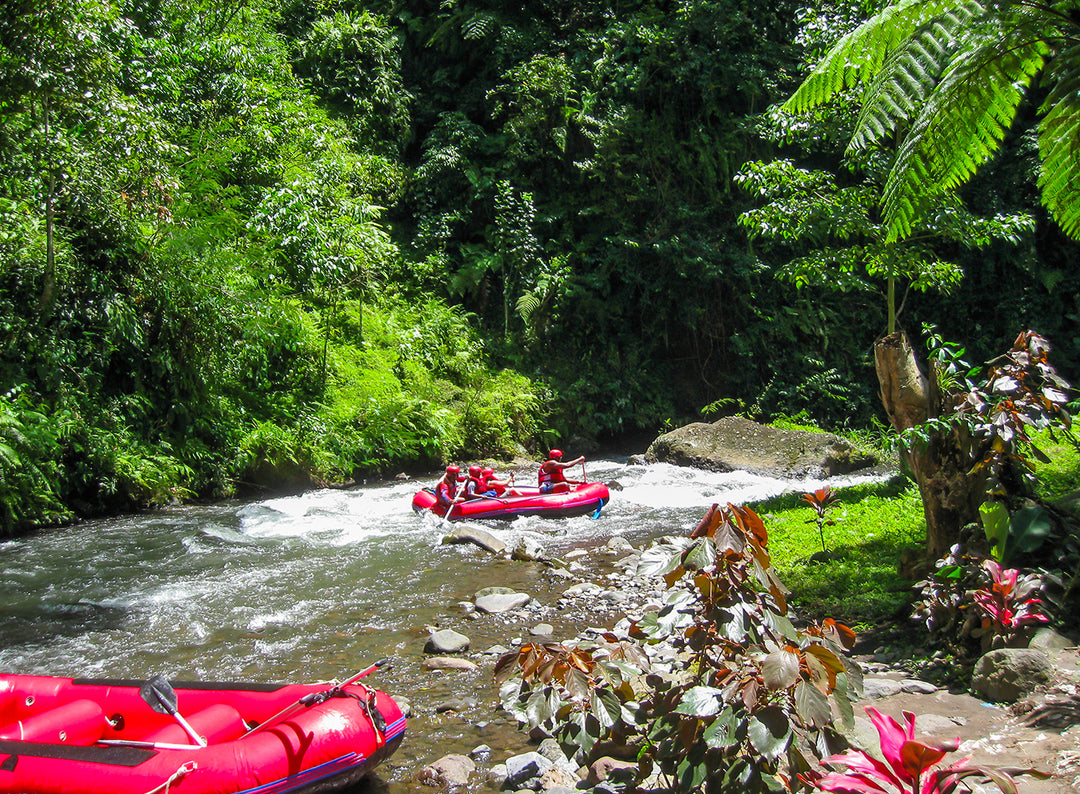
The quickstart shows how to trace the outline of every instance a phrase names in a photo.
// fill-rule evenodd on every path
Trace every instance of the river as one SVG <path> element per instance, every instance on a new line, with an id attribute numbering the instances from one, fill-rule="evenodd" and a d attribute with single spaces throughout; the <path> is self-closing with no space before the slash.
<path id="1" fill-rule="evenodd" d="M 477 652 L 521 637 L 529 621 L 490 615 L 468 617 L 459 602 L 471 600 L 475 590 L 498 583 L 534 595 L 536 620 L 556 623 L 556 640 L 577 633 L 545 611 L 569 583 L 552 577 L 544 565 L 496 559 L 472 546 L 440 545 L 447 526 L 434 516 L 418 516 L 410 510 L 410 498 L 424 481 L 395 481 L 258 501 L 173 507 L 144 514 L 84 523 L 0 542 L 0 671 L 65 676 L 148 678 L 160 672 L 173 680 L 339 681 L 385 656 L 391 663 L 366 680 L 374 686 L 408 699 L 414 712 L 403 747 L 364 788 L 398 793 L 416 790 L 410 779 L 420 767 L 448 752 L 467 753 L 480 743 L 493 747 L 495 757 L 528 749 L 524 738 L 494 707 L 497 693 L 490 682 L 491 659 Z M 521 537 L 533 537 L 553 556 L 601 545 L 618 534 L 637 546 L 661 535 L 686 533 L 713 502 L 750 502 L 789 490 L 810 491 L 822 482 L 779 480 L 742 473 L 719 474 L 661 464 L 634 467 L 616 458 L 588 462 L 588 478 L 617 484 L 601 516 L 558 520 L 531 518 L 486 525 L 511 546 Z M 482 665 L 478 673 L 433 673 L 422 669 L 424 641 L 429 627 L 452 628 L 471 637 L 470 657 Z M 604 574 L 602 554 L 583 557 L 584 576 Z M 435 707 L 454 697 L 470 698 L 461 709 L 435 714 Z"/>

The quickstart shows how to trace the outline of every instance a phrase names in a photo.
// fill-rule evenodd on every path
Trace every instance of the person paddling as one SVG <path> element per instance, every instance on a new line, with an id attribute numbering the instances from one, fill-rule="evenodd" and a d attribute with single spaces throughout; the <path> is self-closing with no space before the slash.
<path id="1" fill-rule="evenodd" d="M 565 469 L 584 463 L 585 457 L 581 456 L 571 461 L 565 462 L 561 460 L 563 453 L 560 449 L 553 449 L 549 452 L 548 459 L 541 465 L 538 475 L 539 489 L 541 493 L 555 493 L 569 491 L 570 485 L 565 476 Z"/>
<path id="2" fill-rule="evenodd" d="M 481 498 L 487 496 L 483 482 L 482 471 L 482 467 L 475 464 L 468 467 L 468 476 L 464 484 L 464 499 L 471 500 Z"/>
<path id="3" fill-rule="evenodd" d="M 517 496 L 521 493 L 513 488 L 514 476 L 512 472 L 507 480 L 499 480 L 495 478 L 494 470 L 490 468 L 484 468 L 482 471 L 482 481 L 485 494 L 489 496 Z"/>
<path id="4" fill-rule="evenodd" d="M 433 489 L 438 506 L 448 511 L 457 503 L 463 501 L 464 497 L 458 482 L 459 467 L 455 465 L 448 465 L 442 477 L 436 484 Z"/>

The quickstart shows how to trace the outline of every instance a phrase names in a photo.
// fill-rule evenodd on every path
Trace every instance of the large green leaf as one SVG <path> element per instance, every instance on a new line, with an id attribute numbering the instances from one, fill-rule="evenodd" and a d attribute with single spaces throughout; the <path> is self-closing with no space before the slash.
<path id="1" fill-rule="evenodd" d="M 991 546 L 991 554 L 996 560 L 1002 561 L 1005 549 L 1005 545 L 1009 532 L 1009 516 L 1007 508 L 1003 503 L 995 501 L 986 501 L 978 507 L 985 535 Z M 939 569 L 938 576 L 948 576 L 948 572 Z M 951 578 L 957 578 L 956 574 Z"/>
<path id="2" fill-rule="evenodd" d="M 1013 515 L 1009 528 L 1010 539 L 1009 548 L 1010 553 L 1014 550 L 1023 553 L 1029 553 L 1038 549 L 1052 533 L 1054 526 L 1052 517 L 1044 508 L 1035 505 L 1022 508 Z"/>
<path id="3" fill-rule="evenodd" d="M 691 716 L 704 717 L 710 717 L 719 713 L 722 703 L 722 691 L 713 687 L 701 686 L 695 686 L 686 691 L 674 712 Z"/>
<path id="4" fill-rule="evenodd" d="M 937 18 L 939 14 L 953 11 L 958 7 L 981 9 L 977 3 L 957 2 L 953 0 L 903 0 L 886 7 L 835 44 L 785 105 L 785 109 L 801 112 L 825 103 L 839 92 L 868 81 L 880 71 L 894 51 L 910 37 Z"/>
<path id="5" fill-rule="evenodd" d="M 784 753 L 792 737 L 792 727 L 787 716 L 779 706 L 769 706 L 751 716 L 748 726 L 748 737 L 755 750 L 768 760 L 775 761 Z"/>

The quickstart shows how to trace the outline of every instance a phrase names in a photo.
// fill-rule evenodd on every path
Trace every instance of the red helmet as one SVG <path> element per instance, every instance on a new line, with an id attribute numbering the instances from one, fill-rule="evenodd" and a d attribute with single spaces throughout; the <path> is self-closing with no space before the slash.
<path id="1" fill-rule="evenodd" d="M 468 473 L 470 477 L 477 477 L 481 475 L 482 467 L 478 465 L 471 465 L 468 469 Z"/>
<path id="2" fill-rule="evenodd" d="M 494 475 L 494 470 L 491 468 L 485 468 L 482 470 L 482 474 L 489 477 Z"/>
<path id="3" fill-rule="evenodd" d="M 552 449 L 549 453 L 549 458 L 555 459 L 556 458 L 560 458 L 563 456 L 563 452 L 558 449 Z"/>
<path id="4" fill-rule="evenodd" d="M 457 475 L 460 471 L 459 467 L 455 465 L 448 465 L 444 471 L 448 474 Z"/>

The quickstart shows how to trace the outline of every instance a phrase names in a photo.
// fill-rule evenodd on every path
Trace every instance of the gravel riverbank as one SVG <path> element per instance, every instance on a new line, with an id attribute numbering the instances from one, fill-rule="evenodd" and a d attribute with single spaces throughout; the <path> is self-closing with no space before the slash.
<path id="1" fill-rule="evenodd" d="M 460 740 L 480 739 L 476 744 L 449 746 L 443 756 L 409 759 L 398 753 L 393 774 L 408 790 L 461 789 L 482 792 L 530 790 L 563 793 L 584 790 L 609 791 L 605 778 L 626 759 L 601 759 L 589 767 L 579 767 L 566 758 L 553 740 L 533 741 L 521 730 L 497 747 L 482 741 L 492 727 L 501 726 L 500 736 L 506 737 L 515 720 L 500 708 L 492 674 L 498 656 L 526 641 L 564 641 L 613 629 L 617 634 L 649 610 L 657 609 L 666 590 L 662 580 L 636 574 L 641 552 L 619 536 L 600 546 L 573 550 L 558 560 L 545 560 L 542 548 L 515 548 L 516 566 L 534 566 L 534 593 L 497 584 L 504 562 L 488 555 L 493 585 L 448 606 L 446 621 L 425 628 L 416 642 L 424 647 L 421 664 L 445 685 L 411 699 L 410 730 L 460 724 Z M 856 706 L 856 729 L 849 739 L 858 746 L 874 749 L 878 740 L 861 707 L 870 704 L 900 720 L 902 710 L 917 714 L 917 733 L 942 739 L 960 737 L 962 746 L 950 759 L 972 758 L 973 762 L 998 766 L 1035 767 L 1055 776 L 1047 781 L 1022 778 L 1021 790 L 1035 794 L 1063 794 L 1080 790 L 1080 655 L 1066 639 L 1044 650 L 1054 674 L 1010 706 L 987 702 L 965 691 L 949 690 L 933 683 L 933 663 L 921 667 L 912 661 L 908 635 L 901 631 L 890 640 L 886 631 L 879 646 L 857 645 L 855 659 L 865 671 L 864 701 Z M 676 657 L 673 647 L 662 645 L 646 649 L 656 670 L 663 672 Z"/>

